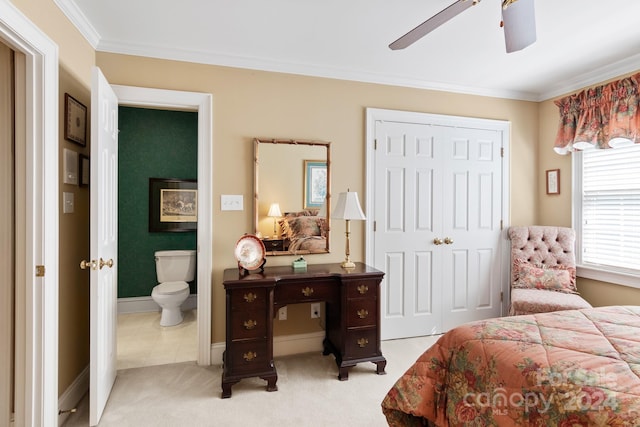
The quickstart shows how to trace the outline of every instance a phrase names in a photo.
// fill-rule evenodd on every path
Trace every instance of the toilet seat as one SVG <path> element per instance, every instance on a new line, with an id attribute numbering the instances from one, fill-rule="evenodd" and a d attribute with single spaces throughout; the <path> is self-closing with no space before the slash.
<path id="1" fill-rule="evenodd" d="M 173 282 L 165 282 L 158 284 L 160 285 L 155 286 L 154 290 L 159 294 L 168 295 L 172 295 L 180 293 L 189 288 L 188 282 L 182 281 L 175 281 Z"/>

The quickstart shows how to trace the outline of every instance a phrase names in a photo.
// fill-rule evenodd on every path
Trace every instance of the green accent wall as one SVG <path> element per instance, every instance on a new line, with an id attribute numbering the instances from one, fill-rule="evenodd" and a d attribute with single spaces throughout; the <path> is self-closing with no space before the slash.
<path id="1" fill-rule="evenodd" d="M 148 232 L 149 206 L 149 178 L 197 179 L 198 126 L 197 128 L 197 112 L 170 111 L 129 107 L 119 107 L 118 190 L 118 298 L 150 296 L 153 287 L 157 285 L 154 252 L 160 250 L 197 249 L 196 231 L 180 232 Z M 190 284 L 192 294 L 196 292 L 196 281 Z"/>

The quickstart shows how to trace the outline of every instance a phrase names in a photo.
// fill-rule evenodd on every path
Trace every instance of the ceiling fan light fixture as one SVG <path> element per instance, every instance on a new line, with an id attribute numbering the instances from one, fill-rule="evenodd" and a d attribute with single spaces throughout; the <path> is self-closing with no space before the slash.
<path id="1" fill-rule="evenodd" d="M 536 30 L 535 17 L 534 0 L 503 0 L 502 20 L 504 31 L 506 50 L 509 53 L 521 50 L 532 44 L 536 41 Z"/>

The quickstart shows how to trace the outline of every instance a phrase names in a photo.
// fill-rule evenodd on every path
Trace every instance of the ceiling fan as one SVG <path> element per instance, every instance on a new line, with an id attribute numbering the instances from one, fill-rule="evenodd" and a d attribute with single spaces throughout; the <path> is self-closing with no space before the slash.
<path id="1" fill-rule="evenodd" d="M 502 0 L 502 21 L 500 25 L 504 30 L 506 49 L 507 53 L 521 50 L 536 41 L 535 15 L 533 0 Z M 404 49 L 417 41 L 429 33 L 472 6 L 477 4 L 482 0 L 458 0 L 393 42 L 388 46 L 393 50 Z"/>

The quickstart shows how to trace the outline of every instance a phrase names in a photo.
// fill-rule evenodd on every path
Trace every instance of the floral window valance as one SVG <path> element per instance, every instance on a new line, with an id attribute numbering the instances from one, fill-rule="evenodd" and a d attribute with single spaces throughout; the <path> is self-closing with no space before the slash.
<path id="1" fill-rule="evenodd" d="M 591 88 L 555 101 L 560 113 L 560 121 L 554 149 L 558 154 L 566 154 L 573 151 L 591 148 L 598 148 L 603 149 L 620 147 L 640 143 L 640 96 L 639 92 L 640 72 L 632 76 L 604 85 Z"/>

